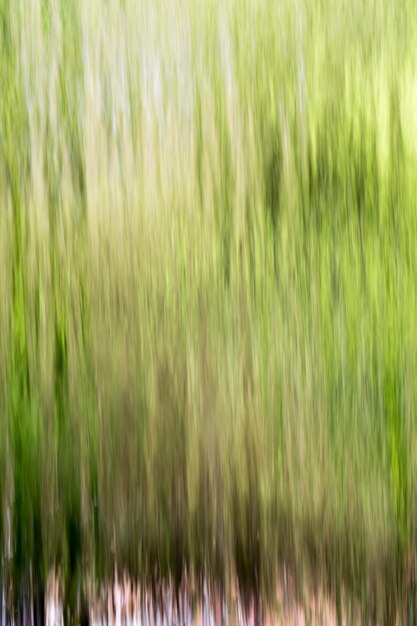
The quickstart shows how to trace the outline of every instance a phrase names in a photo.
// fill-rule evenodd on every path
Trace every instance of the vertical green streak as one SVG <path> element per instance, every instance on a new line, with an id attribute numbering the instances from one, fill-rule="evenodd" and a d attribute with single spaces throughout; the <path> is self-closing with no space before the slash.
<path id="1" fill-rule="evenodd" d="M 58 238 L 58 232 L 66 228 L 62 208 L 62 147 L 61 138 L 55 136 L 51 127 L 47 124 L 47 138 L 45 159 L 46 167 L 45 175 L 48 183 L 49 225 L 50 226 L 49 255 L 53 303 L 53 389 L 56 447 L 57 496 L 58 500 L 59 522 L 56 526 L 57 540 L 55 557 L 63 567 L 65 590 L 65 604 L 67 615 L 71 621 L 75 619 L 77 593 L 81 575 L 82 536 L 81 517 L 80 448 L 79 426 L 74 421 L 71 409 L 69 383 L 68 332 L 70 316 L 67 268 L 65 262 L 69 241 L 66 235 L 64 245 Z M 64 44 L 63 66 L 60 66 L 60 124 L 67 134 L 72 167 L 77 159 L 79 148 L 75 129 L 77 111 L 72 109 L 64 79 L 67 69 L 67 40 L 70 41 L 72 21 L 68 16 L 68 24 L 64 20 L 63 27 L 71 30 L 64 35 Z M 82 173 L 75 177 L 82 191 L 84 184 Z M 63 13 L 61 20 L 65 18 L 64 13 L 73 8 L 70 4 L 61 6 Z"/>
<path id="2" fill-rule="evenodd" d="M 93 560 L 95 576 L 100 580 L 103 574 L 100 550 L 104 548 L 101 543 L 99 488 L 99 466 L 98 462 L 99 444 L 99 435 L 98 410 L 96 404 L 96 390 L 91 340 L 90 302 L 84 277 L 80 272 L 79 281 L 79 294 L 82 347 L 82 354 L 78 356 L 83 360 L 83 369 L 85 377 L 84 386 L 84 401 L 82 405 L 85 415 L 87 435 L 87 447 L 89 478 L 89 492 L 92 520 L 92 527 L 91 531 L 93 546 Z M 88 246 L 88 241 L 84 227 L 82 241 L 84 246 Z"/>
<path id="3" fill-rule="evenodd" d="M 234 215 L 234 175 L 232 159 L 232 146 L 227 117 L 226 85 L 227 77 L 215 75 L 213 80 L 215 92 L 215 120 L 219 146 L 220 180 L 215 195 L 216 214 L 218 233 L 221 243 L 221 267 L 225 284 L 229 285 L 231 274 L 231 262 Z"/>
<path id="4" fill-rule="evenodd" d="M 385 378 L 385 406 L 390 485 L 394 509 L 396 517 L 400 553 L 405 556 L 407 546 L 409 530 L 410 496 L 410 480 L 409 463 L 403 401 L 401 397 L 401 382 L 399 376 L 398 365 L 395 360 L 386 367 Z"/>
<path id="5" fill-rule="evenodd" d="M 78 431 L 72 423 L 69 396 L 68 363 L 68 308 L 65 279 L 65 272 L 59 264 L 59 253 L 56 238 L 56 224 L 59 219 L 59 214 L 51 218 L 50 258 L 54 309 L 54 349 L 53 372 L 56 445 L 56 458 L 58 493 L 61 527 L 61 535 L 57 541 L 62 544 L 56 556 L 63 559 L 65 582 L 65 602 L 69 610 L 71 619 L 75 618 L 77 586 L 80 578 L 80 564 L 82 543 L 81 526 L 81 508 L 80 485 L 79 448 Z M 51 214 L 60 212 L 60 204 L 50 197 Z M 60 173 L 56 172 L 54 176 L 58 177 Z"/>
<path id="6" fill-rule="evenodd" d="M 13 503 L 12 528 L 14 537 L 12 570 L 15 605 L 19 594 L 21 600 L 28 603 L 29 585 L 29 569 L 32 562 L 35 579 L 40 578 L 42 569 L 41 469 L 39 457 L 40 422 L 30 381 L 26 307 L 25 254 L 25 207 L 24 192 L 30 156 L 27 128 L 27 117 L 20 78 L 20 66 L 19 51 L 13 37 L 13 26 L 19 18 L 19 4 L 5 1 L 0 6 L 0 13 L 2 30 L 0 44 L 2 61 L 0 70 L 1 94 L 1 157 L 4 165 L 7 184 L 11 199 L 13 239 L 12 274 L 12 294 L 10 348 L 11 360 L 10 435 L 13 460 Z"/>

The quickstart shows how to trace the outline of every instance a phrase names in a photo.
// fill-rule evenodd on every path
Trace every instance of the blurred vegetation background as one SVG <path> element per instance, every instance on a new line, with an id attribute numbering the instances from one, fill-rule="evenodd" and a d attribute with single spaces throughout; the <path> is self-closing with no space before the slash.
<path id="1" fill-rule="evenodd" d="M 11 580 L 15 599 L 32 584 L 35 596 L 42 597 L 47 569 L 59 563 L 65 574 L 66 601 L 72 606 L 84 572 L 103 581 L 118 563 L 139 578 L 181 576 L 184 566 L 224 582 L 235 572 L 242 586 L 271 597 L 283 565 L 294 574 L 299 590 L 309 581 L 322 580 L 336 596 L 351 592 L 373 616 L 390 615 L 407 592 L 407 562 L 416 547 L 417 210 L 417 5 L 415 1 L 347 0 L 179 0 L 144 2 L 133 0 L 0 0 L 0 532 L 3 580 Z"/>

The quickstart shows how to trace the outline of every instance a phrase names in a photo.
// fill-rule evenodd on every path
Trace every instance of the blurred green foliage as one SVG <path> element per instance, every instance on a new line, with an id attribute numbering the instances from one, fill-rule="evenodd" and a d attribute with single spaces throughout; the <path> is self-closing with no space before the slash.
<path id="1" fill-rule="evenodd" d="M 271 595 L 282 565 L 292 570 L 300 589 L 307 580 L 320 578 L 339 598 L 343 589 L 359 598 L 370 611 L 390 613 L 405 587 L 407 554 L 416 550 L 416 405 L 417 325 L 416 319 L 417 75 L 417 8 L 413 1 L 386 2 L 350 0 L 242 0 L 139 3 L 135 1 L 0 0 L 0 540 L 4 540 L 7 510 L 12 516 L 12 575 L 14 590 L 27 583 L 31 566 L 42 590 L 46 570 L 57 562 L 63 568 L 67 601 L 73 615 L 84 572 L 103 580 L 116 565 L 126 565 L 135 576 L 181 576 L 184 565 L 223 581 L 234 571 L 243 586 Z"/>

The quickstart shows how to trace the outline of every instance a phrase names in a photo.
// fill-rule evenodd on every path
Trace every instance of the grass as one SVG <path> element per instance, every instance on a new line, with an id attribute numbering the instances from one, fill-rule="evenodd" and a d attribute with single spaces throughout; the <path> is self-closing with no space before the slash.
<path id="1" fill-rule="evenodd" d="M 15 593 L 28 586 L 32 566 L 42 596 L 47 569 L 60 562 L 66 575 L 66 599 L 74 608 L 77 588 L 85 570 L 100 580 L 122 563 L 139 577 L 180 575 L 185 564 L 224 581 L 235 571 L 242 585 L 270 595 L 283 563 L 292 571 L 300 588 L 311 579 L 325 580 L 334 594 L 351 593 L 376 615 L 391 615 L 406 592 L 406 557 L 416 549 L 417 395 L 416 251 L 417 145 L 416 6 L 412 1 L 306 0 L 154 1 L 0 0 L 0 538 L 6 538 L 7 512 L 11 513 L 12 555 L 4 547 L 3 576 L 12 580 Z"/>

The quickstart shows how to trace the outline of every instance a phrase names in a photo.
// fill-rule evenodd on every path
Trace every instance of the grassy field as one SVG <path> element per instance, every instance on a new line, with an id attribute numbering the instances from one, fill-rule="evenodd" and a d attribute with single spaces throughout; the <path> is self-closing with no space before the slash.
<path id="1" fill-rule="evenodd" d="M 47 570 L 57 562 L 64 568 L 69 604 L 84 571 L 104 580 L 118 563 L 138 577 L 181 575 L 184 565 L 225 582 L 235 572 L 243 586 L 269 596 L 284 563 L 300 587 L 320 579 L 335 595 L 354 594 L 372 617 L 391 616 L 407 594 L 407 560 L 417 547 L 417 500 L 417 6 L 414 0 L 180 0 L 141 2 L 134 0 L 0 0 L 0 532 L 3 577 L 12 581 L 15 594 L 33 578 L 42 594 Z"/>

